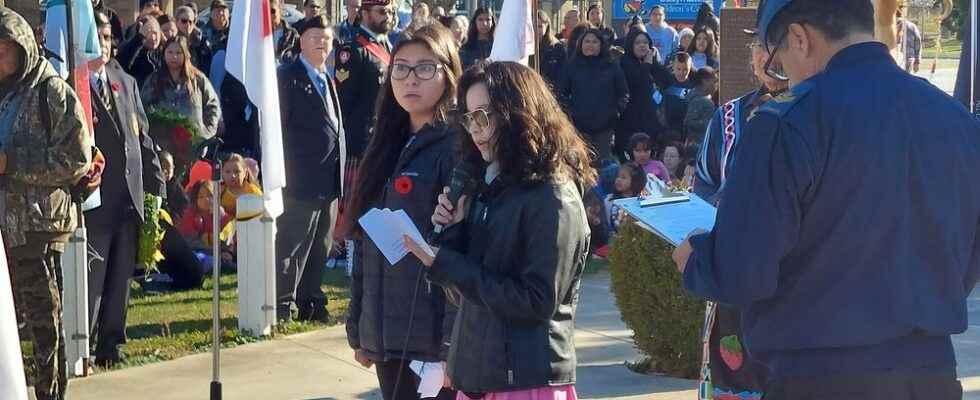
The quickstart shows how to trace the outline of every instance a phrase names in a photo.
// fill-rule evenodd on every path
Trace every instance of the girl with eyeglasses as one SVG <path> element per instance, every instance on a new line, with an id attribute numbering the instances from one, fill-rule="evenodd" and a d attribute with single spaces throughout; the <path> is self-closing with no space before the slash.
<path id="1" fill-rule="evenodd" d="M 392 266 L 373 242 L 359 228 L 357 220 L 372 208 L 404 210 L 426 238 L 434 230 L 430 219 L 439 195 L 448 184 L 454 164 L 454 151 L 458 136 L 448 122 L 455 103 L 456 82 L 462 71 L 452 34 L 441 25 L 431 24 L 411 32 L 395 47 L 377 106 L 373 135 L 359 168 L 350 207 L 345 212 L 351 238 L 357 240 L 347 329 L 349 342 L 355 353 L 355 360 L 365 367 L 375 366 L 384 400 L 418 399 L 417 378 L 408 366 L 413 361 L 427 362 L 427 369 L 446 362 L 455 308 L 447 301 L 444 292 L 422 280 L 423 265 L 414 257 L 406 256 Z M 439 399 L 453 399 L 456 393 L 444 388 Z"/>
<path id="2" fill-rule="evenodd" d="M 574 328 L 579 282 L 588 255 L 590 232 L 582 195 L 596 183 L 589 150 L 565 114 L 557 111 L 558 104 L 540 75 L 517 63 L 500 62 L 473 66 L 461 79 L 458 100 L 469 139 L 462 141 L 460 159 L 486 166 L 481 188 L 471 202 L 464 195 L 456 205 L 442 194 L 431 221 L 444 227 L 442 248 L 433 248 L 434 256 L 430 256 L 408 237 L 404 238 L 407 248 L 425 264 L 428 280 L 455 294 L 460 304 L 448 359 L 448 374 L 454 388 L 461 392 L 457 400 L 541 400 L 576 399 Z"/>

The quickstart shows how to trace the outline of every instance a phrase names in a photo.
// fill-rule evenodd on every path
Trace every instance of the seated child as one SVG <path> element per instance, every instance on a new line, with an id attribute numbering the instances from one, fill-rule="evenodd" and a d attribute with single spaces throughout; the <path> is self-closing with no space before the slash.
<path id="1" fill-rule="evenodd" d="M 650 136 L 641 132 L 631 136 L 629 146 L 632 156 L 632 161 L 637 165 L 642 168 L 645 173 L 654 175 L 662 181 L 666 182 L 670 182 L 670 173 L 662 162 L 653 159 L 652 155 L 654 146 L 653 141 Z"/>
<path id="2" fill-rule="evenodd" d="M 621 208 L 614 203 L 614 200 L 639 196 L 645 187 L 647 182 L 647 177 L 644 171 L 634 164 L 623 164 L 620 167 L 615 183 L 615 193 L 607 195 L 605 199 L 605 206 L 607 213 L 606 218 L 610 231 L 614 233 L 618 231 L 618 228 L 622 221 L 624 212 Z"/>
<path id="3" fill-rule="evenodd" d="M 222 164 L 222 181 L 221 204 L 224 210 L 233 218 L 236 216 L 237 202 L 238 197 L 244 194 L 262 195 L 261 189 L 255 182 L 255 178 L 249 169 L 245 159 L 241 155 L 235 154 L 231 154 L 227 160 Z"/>

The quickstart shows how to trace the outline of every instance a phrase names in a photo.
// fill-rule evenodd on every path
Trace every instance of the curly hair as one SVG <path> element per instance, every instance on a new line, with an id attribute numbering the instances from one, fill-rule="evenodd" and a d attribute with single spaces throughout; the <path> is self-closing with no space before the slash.
<path id="1" fill-rule="evenodd" d="M 496 159 L 499 163 L 501 174 L 510 177 L 523 184 L 537 183 L 553 179 L 570 179 L 583 189 L 591 188 L 596 183 L 596 171 L 591 167 L 592 155 L 588 146 L 578 133 L 565 113 L 560 112 L 561 108 L 542 78 L 532 70 L 520 64 L 512 62 L 481 62 L 468 69 L 460 80 L 458 102 L 460 109 L 467 110 L 466 95 L 470 88 L 479 84 L 487 85 L 495 138 Z M 479 156 L 478 150 L 471 140 L 462 140 L 460 160 L 476 160 Z"/>

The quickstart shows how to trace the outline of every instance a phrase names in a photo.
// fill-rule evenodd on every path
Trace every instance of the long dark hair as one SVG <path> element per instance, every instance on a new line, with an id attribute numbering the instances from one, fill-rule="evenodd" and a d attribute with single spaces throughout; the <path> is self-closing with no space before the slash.
<path id="1" fill-rule="evenodd" d="M 488 89 L 494 129 L 496 158 L 499 163 L 501 175 L 509 177 L 522 184 L 538 183 L 553 179 L 569 179 L 584 190 L 593 186 L 596 180 L 596 171 L 591 167 L 592 153 L 565 113 L 559 112 L 560 106 L 543 79 L 529 68 L 515 62 L 480 62 L 466 71 L 460 81 L 458 99 L 459 108 L 467 111 L 466 94 L 470 88 L 478 84 L 485 84 Z M 462 140 L 460 160 L 472 160 L 478 157 L 478 150 L 471 140 Z"/>
<path id="2" fill-rule="evenodd" d="M 546 30 L 543 32 L 541 32 L 541 43 L 550 46 L 552 46 L 559 42 L 557 38 L 552 32 L 552 24 L 548 15 L 545 11 L 541 10 L 537 10 L 536 17 L 534 23 L 536 28 L 538 25 L 538 19 L 543 19 L 547 21 Z"/>
<path id="3" fill-rule="evenodd" d="M 625 56 L 636 60 L 636 56 L 633 47 L 634 47 L 634 43 L 640 36 L 646 37 L 650 45 L 651 51 L 658 52 L 658 49 L 653 45 L 653 41 L 650 35 L 646 32 L 639 29 L 632 29 L 627 36 L 624 45 Z"/>
<path id="4" fill-rule="evenodd" d="M 597 3 L 592 3 L 587 9 L 586 17 L 585 19 L 587 23 L 592 24 L 589 15 L 590 15 L 592 10 L 596 9 L 602 12 L 601 6 Z M 604 21 L 599 21 L 601 22 L 597 25 L 593 25 L 594 28 L 605 28 L 605 26 Z"/>
<path id="5" fill-rule="evenodd" d="M 354 231 L 358 230 L 356 222 L 382 194 L 386 181 L 393 170 L 400 154 L 412 134 L 408 128 L 410 121 L 408 112 L 398 103 L 393 92 L 391 77 L 391 66 L 389 64 L 384 85 L 381 89 L 375 108 L 375 118 L 372 136 L 358 169 L 359 173 L 352 193 L 350 210 L 347 214 L 348 228 Z M 435 106 L 435 122 L 444 124 L 449 121 L 451 113 L 455 106 L 455 97 L 458 78 L 462 74 L 460 61 L 453 37 L 449 30 L 438 24 L 429 24 L 404 35 L 391 53 L 392 60 L 405 47 L 416 44 L 424 46 L 432 52 L 442 68 L 445 84 L 444 93 Z"/>
<path id="6" fill-rule="evenodd" d="M 708 46 L 704 53 L 709 58 L 716 60 L 718 59 L 718 48 L 717 37 L 714 31 L 708 27 L 704 27 L 696 32 L 694 38 L 686 51 L 690 54 L 694 54 L 698 52 L 697 47 L 697 37 L 703 33 L 708 36 L 709 40 Z"/>
<path id="7" fill-rule="evenodd" d="M 595 36 L 600 42 L 600 51 L 598 55 L 599 59 L 610 62 L 612 60 L 610 52 L 610 44 L 605 36 L 600 29 L 594 28 L 589 28 L 583 32 L 576 42 L 574 55 L 573 58 L 583 59 L 585 58 L 582 49 L 585 38 L 590 35 Z"/>
<path id="8" fill-rule="evenodd" d="M 625 168 L 630 176 L 631 180 L 629 189 L 630 193 L 624 194 L 630 197 L 638 196 L 644 189 L 647 183 L 647 178 L 646 173 L 641 166 L 631 163 L 624 163 L 619 166 L 621 172 Z M 622 194 L 617 192 L 615 198 L 620 198 Z"/>
<path id="9" fill-rule="evenodd" d="M 708 20 L 715 17 L 714 10 L 712 4 L 708 1 L 704 1 L 699 7 L 696 19 L 695 26 L 703 26 L 708 23 Z"/>
<path id="10" fill-rule="evenodd" d="M 496 18 L 494 15 L 493 11 L 486 7 L 478 7 L 471 18 L 468 30 L 467 40 L 462 47 L 466 49 L 476 49 L 479 41 L 479 32 L 477 26 L 477 18 L 484 14 L 488 15 L 492 22 L 490 34 L 492 41 L 497 24 Z"/>
<path id="11" fill-rule="evenodd" d="M 166 49 L 173 45 L 177 45 L 183 56 L 183 64 L 180 70 L 180 75 L 187 87 L 188 93 L 193 93 L 196 89 L 195 79 L 204 74 L 194 66 L 192 62 L 192 56 L 189 47 L 188 39 L 185 36 L 179 35 L 168 41 L 163 45 L 161 55 L 164 59 L 160 68 L 157 69 L 153 83 L 157 96 L 162 95 L 171 79 L 171 75 L 165 61 Z M 154 99 L 150 101 L 155 101 L 159 99 Z"/>

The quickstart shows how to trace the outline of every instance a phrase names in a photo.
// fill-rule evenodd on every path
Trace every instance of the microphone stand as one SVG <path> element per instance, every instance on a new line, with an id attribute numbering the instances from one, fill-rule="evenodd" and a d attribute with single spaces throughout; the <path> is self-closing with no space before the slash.
<path id="1" fill-rule="evenodd" d="M 213 377 L 210 387 L 210 400 L 222 400 L 222 387 L 220 379 L 220 268 L 221 261 L 220 246 L 221 219 L 220 212 L 220 192 L 219 187 L 221 179 L 221 163 L 218 150 L 222 142 L 220 138 L 213 138 L 211 143 L 204 143 L 199 154 L 201 160 L 206 162 L 211 166 L 212 172 L 211 176 L 212 192 L 212 271 L 213 275 L 212 344 L 212 363 Z"/>

